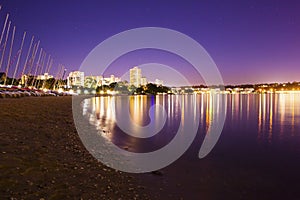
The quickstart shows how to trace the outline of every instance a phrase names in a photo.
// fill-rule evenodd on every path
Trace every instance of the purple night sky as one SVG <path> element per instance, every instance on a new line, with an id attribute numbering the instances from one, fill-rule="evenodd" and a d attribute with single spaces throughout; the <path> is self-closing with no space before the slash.
<path id="1" fill-rule="evenodd" d="M 197 41 L 206 49 L 217 65 L 226 84 L 254 83 L 263 82 L 275 82 L 300 81 L 300 1 L 294 0 L 280 1 L 276 0 L 232 1 L 215 0 L 195 1 L 139 1 L 135 0 L 129 1 L 69 0 L 5 0 L 0 3 L 2 7 L 0 14 L 0 28 L 2 29 L 6 13 L 10 12 L 10 18 L 13 24 L 17 26 L 16 45 L 22 37 L 22 32 L 26 30 L 28 34 L 24 48 L 27 49 L 32 35 L 41 40 L 42 47 L 55 58 L 55 65 L 52 72 L 56 74 L 58 62 L 64 64 L 69 72 L 78 69 L 85 58 L 91 50 L 101 42 L 111 36 L 129 29 L 148 26 L 169 28 L 184 33 Z M 138 56 L 129 55 L 127 59 L 121 59 L 116 62 L 123 70 L 146 61 L 153 62 L 164 62 L 164 58 L 173 57 L 167 54 L 148 51 L 152 54 L 147 56 L 141 61 L 135 60 Z M 181 65 L 182 72 L 190 75 L 194 84 L 203 82 L 197 76 L 193 77 L 189 67 Z"/>

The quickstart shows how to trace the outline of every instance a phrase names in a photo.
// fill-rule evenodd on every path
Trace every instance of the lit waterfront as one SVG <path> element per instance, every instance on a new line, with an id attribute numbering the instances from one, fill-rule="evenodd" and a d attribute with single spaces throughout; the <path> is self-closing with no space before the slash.
<path id="1" fill-rule="evenodd" d="M 279 94 L 246 94 L 220 95 L 226 96 L 227 108 L 227 125 L 234 124 L 239 125 L 241 123 L 247 126 L 256 126 L 257 140 L 266 139 L 270 142 L 285 137 L 297 136 L 297 131 L 300 120 L 300 93 L 281 93 Z M 100 129 L 108 130 L 110 137 L 116 133 L 116 116 L 115 109 L 128 109 L 115 104 L 120 102 L 120 98 L 130 98 L 130 104 L 129 108 L 132 120 L 136 123 L 142 126 L 148 124 L 150 120 L 149 115 L 157 122 L 162 119 L 158 115 L 158 111 L 154 109 L 152 113 L 148 113 L 150 107 L 154 104 L 161 104 L 166 110 L 169 125 L 174 126 L 180 121 L 180 118 L 184 118 L 182 107 L 178 104 L 178 98 L 186 99 L 189 96 L 196 96 L 197 101 L 200 105 L 200 125 L 199 132 L 203 134 L 203 130 L 210 126 L 214 110 L 210 100 L 211 94 L 203 94 L 201 95 L 159 95 L 153 96 L 139 95 L 124 97 L 115 96 L 97 97 L 85 101 L 84 105 L 85 111 L 94 113 L 96 115 L 89 115 L 94 124 Z M 175 128 L 169 126 L 167 130 L 172 130 Z M 173 133 L 166 133 L 170 136 Z"/>
<path id="2" fill-rule="evenodd" d="M 178 128 L 181 119 L 185 117 L 183 111 L 186 105 L 177 103 L 180 98 L 183 102 L 187 102 L 189 98 L 195 98 L 199 106 L 199 129 L 193 144 L 184 155 L 171 166 L 162 169 L 169 184 L 167 190 L 178 188 L 174 183 L 181 183 L 180 190 L 174 191 L 174 195 L 184 194 L 188 197 L 190 193 L 194 198 L 199 192 L 199 198 L 204 183 L 213 192 L 207 196 L 220 197 L 217 193 L 222 194 L 231 191 L 238 191 L 247 188 L 248 197 L 255 197 L 255 192 L 265 194 L 262 188 L 272 190 L 278 187 L 282 190 L 272 194 L 282 195 L 290 191 L 293 197 L 299 178 L 297 170 L 300 166 L 299 148 L 300 144 L 300 93 L 274 94 L 236 94 L 230 95 L 218 94 L 224 99 L 227 106 L 227 115 L 222 134 L 218 142 L 210 154 L 202 160 L 198 158 L 199 149 L 208 129 L 214 121 L 218 109 L 212 105 L 211 94 L 193 95 L 166 95 L 148 96 L 144 95 L 95 97 L 84 101 L 83 108 L 84 114 L 91 123 L 97 127 L 99 136 L 131 152 L 146 152 L 161 148 L 172 140 Z M 163 105 L 166 111 L 167 119 L 164 127 L 160 133 L 146 140 L 132 137 L 123 133 L 116 123 L 116 109 L 129 109 L 133 121 L 140 125 L 147 125 L 150 119 L 149 114 L 153 120 L 160 119 L 155 109 L 148 114 L 148 110 L 154 103 Z M 118 106 L 122 98 L 129 98 L 130 104 L 129 108 Z M 155 180 L 149 179 L 146 183 L 154 184 Z M 224 188 L 215 188 L 224 184 Z M 192 181 L 194 186 L 190 185 Z"/>

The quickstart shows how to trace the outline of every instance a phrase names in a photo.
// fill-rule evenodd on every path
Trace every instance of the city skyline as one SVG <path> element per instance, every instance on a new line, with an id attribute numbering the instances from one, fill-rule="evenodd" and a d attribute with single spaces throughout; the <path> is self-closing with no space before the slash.
<path id="1" fill-rule="evenodd" d="M 0 124 L 1 184 L 0 199 L 143 199 L 147 200 L 202 199 L 300 199 L 299 187 L 300 148 L 300 0 L 192 0 L 186 1 L 130 0 L 0 0 Z"/>
<path id="2" fill-rule="evenodd" d="M 3 25 L 6 13 L 10 13 L 11 22 L 17 27 L 16 38 L 16 44 L 20 43 L 23 31 L 28 31 L 28 37 L 24 47 L 28 47 L 29 39 L 33 34 L 40 40 L 43 47 L 55 58 L 56 62 L 63 63 L 70 72 L 78 69 L 82 61 L 95 46 L 110 36 L 132 28 L 151 26 L 164 27 L 176 30 L 188 35 L 200 43 L 208 52 L 216 63 L 226 84 L 285 82 L 299 81 L 300 70 L 299 65 L 300 18 L 298 12 L 300 5 L 297 1 L 282 2 L 278 1 L 253 1 L 246 3 L 239 2 L 231 3 L 219 1 L 211 2 L 194 2 L 184 3 L 166 2 L 157 4 L 153 2 L 129 2 L 125 4 L 121 2 L 103 2 L 93 1 L 85 2 L 81 1 L 63 2 L 56 1 L 42 2 L 32 0 L 24 2 L 15 0 L 3 1 L 0 14 L 1 22 L 0 26 Z M 127 71 L 130 67 L 156 61 L 177 68 L 190 79 L 193 84 L 202 79 L 195 76 L 186 62 L 166 52 L 150 50 L 132 52 L 115 61 L 107 73 L 123 76 L 120 71 Z M 56 63 L 52 70 L 53 75 L 58 69 Z"/>

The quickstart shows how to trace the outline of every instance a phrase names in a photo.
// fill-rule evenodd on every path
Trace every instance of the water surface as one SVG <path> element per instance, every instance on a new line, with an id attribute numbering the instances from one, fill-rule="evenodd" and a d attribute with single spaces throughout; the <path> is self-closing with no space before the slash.
<path id="1" fill-rule="evenodd" d="M 203 159 L 198 158 L 199 150 L 207 132 L 222 110 L 213 101 L 213 96 L 209 94 L 197 95 L 117 96 L 96 97 L 85 101 L 83 106 L 84 115 L 88 116 L 91 124 L 95 125 L 101 133 L 98 137 L 104 137 L 120 147 L 132 152 L 148 152 L 162 148 L 172 140 L 177 132 L 180 122 L 184 117 L 184 109 L 196 108 L 190 110 L 191 115 L 199 114 L 198 129 L 197 135 L 191 146 L 182 157 L 171 165 L 162 170 L 164 175 L 158 178 L 152 175 L 143 175 L 144 181 L 150 185 L 149 189 L 156 193 L 158 188 L 166 191 L 164 198 L 172 199 L 180 197 L 191 199 L 239 198 L 246 199 L 261 198 L 286 198 L 295 199 L 300 198 L 298 191 L 300 176 L 300 94 L 246 94 L 218 95 L 226 107 L 226 118 L 223 130 L 218 142 L 212 151 Z M 150 109 L 154 104 L 160 104 L 165 110 L 166 120 L 161 130 L 155 135 L 149 138 L 138 138 L 127 135 L 116 123 L 117 115 L 123 112 L 129 111 L 131 120 L 142 127 L 152 122 L 159 124 L 163 119 L 161 111 L 157 107 Z M 123 106 L 124 98 L 130 102 L 128 106 Z M 190 104 L 196 102 L 195 106 Z"/>

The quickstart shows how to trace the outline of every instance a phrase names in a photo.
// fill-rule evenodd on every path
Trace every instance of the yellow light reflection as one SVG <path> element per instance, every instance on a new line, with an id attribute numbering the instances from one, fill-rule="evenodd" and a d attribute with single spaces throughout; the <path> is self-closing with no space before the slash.
<path id="1" fill-rule="evenodd" d="M 258 112 L 259 110 L 258 115 L 258 135 L 259 139 L 261 138 L 262 130 L 262 94 L 259 94 L 259 108 Z"/>
<path id="2" fill-rule="evenodd" d="M 244 101 L 243 96 L 244 98 L 243 94 L 239 94 L 239 112 L 240 110 L 239 115 L 240 120 L 242 120 L 243 110 L 243 99 Z"/>
<path id="3" fill-rule="evenodd" d="M 129 106 L 131 117 L 134 122 L 139 125 L 142 125 L 144 114 L 143 109 L 142 98 L 144 98 L 140 95 L 135 95 L 137 96 L 130 96 L 130 106 Z"/>
<path id="4" fill-rule="evenodd" d="M 181 101 L 181 119 L 182 127 L 184 127 L 184 116 L 185 102 L 184 96 L 182 96 Z"/>
<path id="5" fill-rule="evenodd" d="M 291 99 L 290 97 L 291 109 L 291 116 L 292 114 L 291 119 L 292 117 L 291 121 L 292 129 L 291 128 L 292 133 L 291 131 L 292 136 L 294 136 L 295 128 L 295 94 L 292 94 L 290 95 Z"/>
<path id="6" fill-rule="evenodd" d="M 272 139 L 273 129 L 273 94 L 270 94 L 270 100 L 269 115 L 269 133 L 268 140 L 270 143 Z"/>
<path id="7" fill-rule="evenodd" d="M 211 122 L 213 118 L 213 99 L 212 94 L 207 94 L 206 110 L 206 132 L 207 132 L 210 126 Z"/>
<path id="8" fill-rule="evenodd" d="M 286 109 L 285 111 L 286 101 L 286 94 L 282 93 L 280 93 L 279 96 L 279 104 L 280 120 L 280 138 L 282 138 L 284 130 L 285 118 L 285 113 Z"/>
<path id="9" fill-rule="evenodd" d="M 250 94 L 248 94 L 247 97 L 247 122 L 249 120 L 250 110 Z"/>

